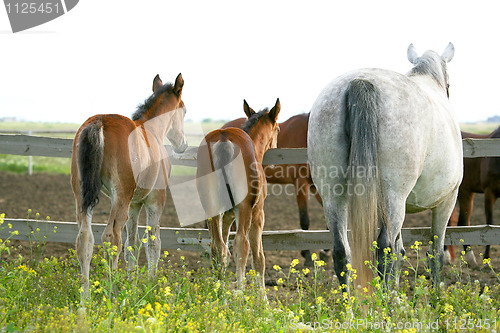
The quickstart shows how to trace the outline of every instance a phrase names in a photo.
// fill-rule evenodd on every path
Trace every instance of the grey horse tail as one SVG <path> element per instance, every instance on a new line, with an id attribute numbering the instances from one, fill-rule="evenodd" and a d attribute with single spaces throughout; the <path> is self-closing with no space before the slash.
<path id="1" fill-rule="evenodd" d="M 78 164 L 80 175 L 80 184 L 82 200 L 82 213 L 88 213 L 89 209 L 91 210 L 99 203 L 99 195 L 102 186 L 101 179 L 101 170 L 103 158 L 103 148 L 104 146 L 102 132 L 102 121 L 97 121 L 84 128 L 81 132 L 79 137 L 78 160 Z"/>
<path id="2" fill-rule="evenodd" d="M 377 240 L 377 228 L 380 221 L 385 221 L 385 205 L 378 175 L 378 140 L 379 136 L 378 117 L 380 106 L 380 94 L 376 86 L 366 79 L 357 78 L 351 81 L 346 92 L 346 113 L 345 130 L 350 143 L 348 184 L 351 188 L 349 199 L 349 220 L 351 224 L 352 256 L 353 267 L 357 270 L 358 279 L 356 283 L 364 287 L 373 280 L 373 272 L 365 262 L 375 263 L 375 253 L 370 250 L 373 246 L 373 242 Z"/>
<path id="3" fill-rule="evenodd" d="M 229 165 L 233 158 L 234 152 L 234 148 L 231 142 L 227 140 L 223 134 L 221 139 L 216 148 L 214 153 L 217 158 L 217 165 L 215 165 L 215 170 L 220 169 L 222 174 L 223 178 L 231 204 L 234 209 L 235 203 L 233 194 L 231 189 L 229 177 L 228 176 L 225 167 Z"/>

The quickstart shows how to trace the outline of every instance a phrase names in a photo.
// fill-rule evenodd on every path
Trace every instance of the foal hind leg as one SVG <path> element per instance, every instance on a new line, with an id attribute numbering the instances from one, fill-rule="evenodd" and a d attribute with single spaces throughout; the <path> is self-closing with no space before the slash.
<path id="1" fill-rule="evenodd" d="M 89 295 L 89 277 L 90 265 L 93 251 L 94 241 L 94 237 L 91 226 L 92 216 L 93 209 L 88 209 L 87 213 L 82 211 L 82 197 L 80 191 L 80 179 L 76 176 L 78 172 L 72 172 L 71 179 L 71 183 L 75 199 L 76 207 L 76 217 L 79 229 L 75 244 L 77 257 L 79 262 L 82 281 L 82 286 L 83 292 L 82 294 L 86 299 Z"/>
<path id="2" fill-rule="evenodd" d="M 122 238 L 121 236 L 123 228 L 128 218 L 128 211 L 132 196 L 132 194 L 127 195 L 121 194 L 123 195 L 117 195 L 112 198 L 112 202 L 110 214 L 107 225 L 104 230 L 101 238 L 103 243 L 110 243 L 113 250 L 110 252 L 113 254 L 112 259 L 113 259 L 112 266 L 115 270 L 118 265 L 118 259 L 121 251 L 122 243 Z"/>
<path id="3" fill-rule="evenodd" d="M 265 275 L 265 258 L 262 243 L 262 233 L 265 220 L 263 205 L 263 202 L 256 205 L 258 207 L 254 207 L 252 214 L 252 222 L 250 226 L 249 235 L 250 247 L 252 252 L 253 262 L 253 267 L 256 272 L 258 276 L 258 283 L 260 287 L 262 292 L 265 292 L 264 273 Z"/>
<path id="4" fill-rule="evenodd" d="M 445 255 L 443 264 L 450 264 L 454 262 L 456 258 L 455 247 L 454 245 L 445 245 L 444 247 Z M 458 222 L 458 214 L 456 206 L 455 206 L 450 217 L 448 224 L 448 226 L 457 226 Z"/>
<path id="5" fill-rule="evenodd" d="M 142 208 L 143 203 L 130 203 L 129 214 L 126 224 L 127 237 L 124 246 L 124 257 L 127 264 L 127 269 L 129 272 L 135 269 L 138 263 L 139 251 L 140 245 L 140 241 L 138 233 L 138 223 L 140 212 Z"/>
<path id="6" fill-rule="evenodd" d="M 237 209 L 237 213 L 238 225 L 235 238 L 233 247 L 236 266 L 237 285 L 239 290 L 243 289 L 245 282 L 245 270 L 248 256 L 249 252 L 249 245 L 248 236 L 252 218 L 252 209 L 251 205 L 246 201 L 244 201 L 238 205 Z"/>
<path id="7" fill-rule="evenodd" d="M 492 189 L 488 187 L 488 188 L 485 189 L 485 201 L 484 206 L 486 218 L 486 223 L 489 225 L 493 225 L 493 209 L 497 198 L 495 194 L 493 193 Z M 490 258 L 490 245 L 486 245 L 485 251 L 484 254 L 484 258 L 486 259 Z"/>
<path id="8" fill-rule="evenodd" d="M 432 243 L 428 251 L 428 261 L 435 289 L 439 285 L 440 273 L 443 264 L 444 252 L 444 243 L 445 233 L 448 221 L 452 213 L 456 200 L 456 191 L 454 191 L 442 202 L 436 207 L 432 209 L 432 217 L 431 234 L 433 238 L 431 239 Z"/>
<path id="9" fill-rule="evenodd" d="M 470 226 L 470 220 L 473 208 L 474 193 L 465 190 L 461 190 L 458 195 L 459 209 L 460 207 L 458 222 L 458 226 Z M 463 245 L 465 252 L 466 250 L 466 255 L 465 259 L 468 264 L 472 267 L 476 267 L 477 263 L 473 252 L 469 245 Z"/>
<path id="10" fill-rule="evenodd" d="M 221 215 L 217 215 L 212 218 L 208 219 L 207 224 L 211 240 L 210 244 L 211 250 L 211 257 L 213 266 L 219 270 L 219 278 L 222 278 L 226 267 L 228 264 L 228 252 L 227 246 L 222 237 L 221 227 L 222 217 Z"/>
<path id="11" fill-rule="evenodd" d="M 229 233 L 232 228 L 233 223 L 235 219 L 235 217 L 236 211 L 235 213 L 236 208 L 233 209 L 224 213 L 222 219 L 222 238 L 225 244 L 228 245 L 228 243 Z"/>
<path id="12" fill-rule="evenodd" d="M 296 198 L 299 210 L 300 225 L 302 230 L 308 230 L 309 228 L 310 222 L 308 214 L 308 200 L 309 188 L 310 184 L 299 177 L 294 184 L 295 188 Z M 305 258 L 304 266 L 313 266 L 314 264 L 311 258 L 311 254 L 310 250 L 301 250 L 301 256 Z"/>
<path id="13" fill-rule="evenodd" d="M 77 219 L 79 227 L 78 235 L 76 241 L 76 251 L 78 259 L 80 266 L 83 285 L 83 295 L 88 298 L 89 292 L 89 276 L 90 264 L 93 252 L 94 238 L 91 227 L 92 214 L 92 210 L 89 210 L 88 214 L 81 212 L 81 208 L 77 203 Z"/>
<path id="14" fill-rule="evenodd" d="M 166 196 L 166 190 L 153 190 L 146 200 L 145 204 L 147 224 L 147 241 L 145 244 L 146 255 L 148 263 L 148 270 L 150 275 L 155 275 L 156 273 L 158 262 L 160 257 L 161 249 L 160 228 L 159 221 L 165 204 Z"/>

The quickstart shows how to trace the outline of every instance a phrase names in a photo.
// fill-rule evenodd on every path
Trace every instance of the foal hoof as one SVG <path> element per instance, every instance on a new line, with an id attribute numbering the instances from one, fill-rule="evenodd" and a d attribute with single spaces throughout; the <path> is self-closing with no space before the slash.
<path id="1" fill-rule="evenodd" d="M 328 261 L 329 261 L 331 257 L 331 253 L 329 252 L 327 252 L 323 250 L 322 249 L 319 253 L 319 256 L 320 260 L 325 261 L 323 262 L 328 263 Z"/>
<path id="2" fill-rule="evenodd" d="M 444 251 L 443 261 L 443 265 L 447 265 L 452 264 L 451 255 L 448 249 Z"/>
<path id="3" fill-rule="evenodd" d="M 471 249 L 469 252 L 468 250 L 465 256 L 465 260 L 471 268 L 477 268 L 478 266 L 474 253 Z"/>
<path id="4" fill-rule="evenodd" d="M 314 261 L 309 257 L 310 258 L 305 258 L 304 265 L 306 267 L 314 267 Z"/>

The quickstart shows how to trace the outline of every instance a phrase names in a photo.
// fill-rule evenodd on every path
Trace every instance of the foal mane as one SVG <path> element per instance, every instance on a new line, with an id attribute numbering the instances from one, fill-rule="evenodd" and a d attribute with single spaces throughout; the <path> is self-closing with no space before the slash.
<path id="1" fill-rule="evenodd" d="M 145 100 L 143 104 L 138 105 L 138 106 L 135 112 L 133 113 L 132 118 L 133 121 L 139 120 L 148 110 L 150 110 L 160 97 L 165 92 L 173 89 L 173 85 L 171 83 L 167 83 L 158 89 L 158 90 Z"/>
<path id="2" fill-rule="evenodd" d="M 261 117 L 268 113 L 269 109 L 267 108 L 264 109 L 256 113 L 252 114 L 252 116 L 246 120 L 244 124 L 241 127 L 241 129 L 247 133 L 248 135 L 251 130 L 258 122 Z"/>
<path id="3" fill-rule="evenodd" d="M 432 51 L 426 51 L 422 56 L 418 58 L 417 63 L 410 71 L 410 75 L 426 75 L 430 76 L 440 85 L 445 89 L 447 89 L 447 71 L 446 73 L 447 66 L 446 62 L 438 55 Z M 440 63 L 441 67 L 436 66 L 436 58 Z"/>

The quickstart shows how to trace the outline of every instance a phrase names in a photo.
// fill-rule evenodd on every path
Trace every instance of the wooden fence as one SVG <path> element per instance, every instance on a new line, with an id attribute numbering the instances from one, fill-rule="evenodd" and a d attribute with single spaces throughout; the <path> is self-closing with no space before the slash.
<path id="1" fill-rule="evenodd" d="M 20 219 L 5 219 L 0 235 L 2 239 L 6 238 L 38 241 L 43 240 L 48 241 L 74 243 L 78 230 L 77 224 L 73 222 L 40 221 Z M 22 135 L 0 135 L 0 154 L 9 154 L 29 156 L 44 156 L 66 158 L 71 158 L 72 140 Z M 331 248 L 332 244 L 331 235 L 328 231 L 316 231 L 289 230 L 285 231 L 265 231 L 263 235 L 264 250 L 294 250 Z M 457 245 L 463 242 L 470 245 L 491 245 L 500 244 L 500 226 L 491 226 L 483 225 L 467 227 L 448 227 L 444 244 Z M 203 229 L 185 228 L 161 228 L 162 248 L 192 250 L 200 251 L 206 249 L 209 242 L 208 230 Z M 489 157 L 500 156 L 500 139 L 463 139 L 464 157 Z M 307 149 L 272 149 L 267 152 L 264 158 L 264 164 L 294 164 L 307 163 Z M 189 147 L 186 152 L 180 155 L 173 153 L 170 146 L 165 146 L 174 165 L 196 166 L 196 155 L 197 147 Z M 402 232 L 405 244 L 412 244 L 416 241 L 426 242 L 431 239 L 430 228 L 404 228 Z M 104 228 L 105 224 L 92 224 L 96 243 L 100 242 L 100 236 Z M 14 229 L 18 234 L 11 234 Z M 13 228 L 8 228 L 9 223 Z"/>
<path id="2" fill-rule="evenodd" d="M 41 156 L 67 158 L 71 157 L 73 139 L 67 139 L 22 135 L 10 135 L 0 134 L 0 154 L 8 154 L 30 156 Z M 463 146 L 464 157 L 487 157 L 500 156 L 500 139 L 463 139 Z M 271 149 L 265 154 L 263 164 L 288 164 L 307 163 L 307 149 L 303 148 L 297 149 Z M 197 147 L 190 147 L 181 155 L 173 153 L 171 146 L 165 146 L 171 158 L 174 165 L 182 165 L 196 167 L 196 155 Z"/>
<path id="3" fill-rule="evenodd" d="M 0 238 L 4 239 L 10 236 L 14 239 L 29 241 L 45 241 L 69 243 L 74 243 L 78 232 L 77 222 L 61 222 L 20 219 L 5 219 L 4 223 L 4 229 L 0 231 Z M 332 237 L 330 232 L 326 230 L 284 230 L 280 231 L 263 231 L 263 246 L 266 251 L 273 250 L 303 250 L 308 249 L 312 250 L 332 248 Z M 209 239 L 208 229 L 186 228 L 172 228 L 160 227 L 160 236 L 163 249 L 176 249 L 196 251 L 202 251 L 208 249 Z M 445 245 L 457 245 L 461 244 L 474 245 L 500 244 L 500 226 L 481 225 L 466 227 L 448 227 L 446 232 Z M 431 238 L 430 228 L 402 228 L 402 235 L 405 245 L 414 244 L 415 241 L 421 241 L 426 245 Z M 101 235 L 106 225 L 104 224 L 92 223 L 92 229 L 96 243 L 101 245 Z M 144 235 L 146 226 L 140 226 L 140 235 Z M 234 232 L 231 232 L 230 239 L 234 238 Z M 18 234 L 12 234 L 12 231 L 18 231 Z M 8 228 L 9 223 L 13 228 Z M 124 231 L 123 240 L 126 235 Z"/>

